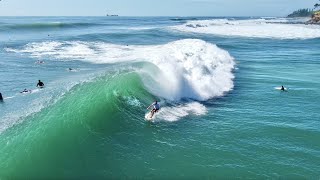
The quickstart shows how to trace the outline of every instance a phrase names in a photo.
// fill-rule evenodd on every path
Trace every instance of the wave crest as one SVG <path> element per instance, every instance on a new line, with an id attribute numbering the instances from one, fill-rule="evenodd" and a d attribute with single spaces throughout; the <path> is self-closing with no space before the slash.
<path id="1" fill-rule="evenodd" d="M 317 25 L 296 24 L 296 22 L 287 19 L 281 18 L 276 18 L 274 19 L 262 19 L 240 20 L 216 19 L 210 20 L 206 20 L 188 21 L 187 23 L 180 25 L 171 27 L 172 29 L 181 31 L 186 32 L 198 33 L 211 34 L 225 36 L 238 36 L 243 37 L 266 38 L 289 39 L 301 39 L 320 38 L 320 30 Z"/>
<path id="2" fill-rule="evenodd" d="M 220 49 L 216 45 L 197 39 L 184 39 L 161 45 L 154 45 L 144 46 L 134 45 L 130 46 L 111 44 L 100 42 L 82 42 L 78 41 L 64 42 L 51 42 L 31 43 L 20 49 L 5 49 L 9 52 L 30 53 L 31 56 L 53 58 L 63 60 L 79 60 L 94 63 L 102 63 L 135 62 L 143 61 L 151 63 L 153 66 L 146 66 L 139 70 L 145 85 L 153 94 L 171 100 L 179 100 L 183 98 L 189 98 L 199 100 L 206 100 L 218 96 L 222 96 L 225 92 L 230 91 L 233 87 L 233 75 L 232 71 L 235 65 L 234 60 L 227 51 Z"/>

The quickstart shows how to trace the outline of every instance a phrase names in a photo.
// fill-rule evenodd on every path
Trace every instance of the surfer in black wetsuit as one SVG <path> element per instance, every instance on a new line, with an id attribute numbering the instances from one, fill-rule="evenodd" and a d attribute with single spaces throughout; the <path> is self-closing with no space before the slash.
<path id="1" fill-rule="evenodd" d="M 0 92 L 0 102 L 4 101 L 3 100 L 2 94 Z"/>
<path id="2" fill-rule="evenodd" d="M 285 89 L 283 85 L 282 86 L 280 90 L 285 91 Z"/>
<path id="3" fill-rule="evenodd" d="M 38 84 L 37 82 L 37 87 L 42 88 L 44 87 L 44 83 L 39 80 Z"/>
<path id="4" fill-rule="evenodd" d="M 155 113 L 159 111 L 160 107 L 160 105 L 157 100 L 155 102 L 150 105 L 147 109 L 149 109 L 152 105 L 153 107 L 152 111 L 151 109 L 151 114 L 150 118 L 152 118 L 154 114 Z"/>

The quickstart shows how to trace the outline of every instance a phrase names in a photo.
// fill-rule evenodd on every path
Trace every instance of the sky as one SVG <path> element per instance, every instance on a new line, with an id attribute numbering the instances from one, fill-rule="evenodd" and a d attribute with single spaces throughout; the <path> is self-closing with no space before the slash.
<path id="1" fill-rule="evenodd" d="M 302 8 L 312 8 L 317 1 L 318 0 L 0 0 L 0 16 L 104 16 L 107 14 L 117 14 L 120 16 L 285 16 L 289 14 L 293 11 Z"/>

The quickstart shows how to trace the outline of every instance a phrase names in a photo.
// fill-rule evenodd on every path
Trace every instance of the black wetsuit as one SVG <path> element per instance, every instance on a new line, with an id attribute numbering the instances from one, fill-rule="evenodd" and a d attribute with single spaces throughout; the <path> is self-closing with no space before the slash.
<path id="1" fill-rule="evenodd" d="M 25 89 L 21 92 L 19 93 L 27 93 L 32 91 Z"/>
<path id="2" fill-rule="evenodd" d="M 39 81 L 37 85 L 37 87 L 44 87 L 44 83 L 40 81 Z"/>
<path id="3" fill-rule="evenodd" d="M 0 101 L 3 101 L 3 98 L 1 92 L 0 95 Z"/>

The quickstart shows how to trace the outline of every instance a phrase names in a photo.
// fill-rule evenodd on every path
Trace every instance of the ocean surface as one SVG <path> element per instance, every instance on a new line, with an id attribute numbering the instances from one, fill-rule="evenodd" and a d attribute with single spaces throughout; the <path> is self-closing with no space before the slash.
<path id="1" fill-rule="evenodd" d="M 320 179 L 320 26 L 302 24 L 303 20 L 267 17 L 230 18 L 216 17 L 0 17 L 0 91 L 5 99 L 0 105 L 0 179 L 61 179 L 78 178 L 97 179 L 108 178 L 125 179 L 129 178 L 146 179 L 188 178 L 193 179 L 216 178 L 243 178 Z M 162 108 L 151 122 L 146 120 L 147 107 L 155 100 L 160 101 Z M 45 88 L 39 90 L 36 86 L 38 79 L 45 83 Z M 284 92 L 278 90 L 282 85 L 288 89 Z M 19 93 L 26 88 L 31 91 L 27 93 Z"/>

